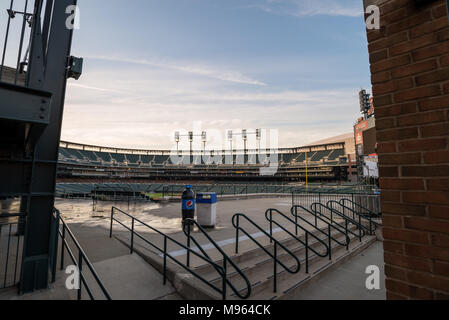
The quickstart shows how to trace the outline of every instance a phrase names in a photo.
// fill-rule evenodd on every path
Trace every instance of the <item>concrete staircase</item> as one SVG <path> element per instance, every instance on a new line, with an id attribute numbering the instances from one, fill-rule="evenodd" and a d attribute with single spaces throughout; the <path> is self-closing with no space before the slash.
<path id="1" fill-rule="evenodd" d="M 274 293 L 274 263 L 272 258 L 259 247 L 248 250 L 243 250 L 238 254 L 234 254 L 234 245 L 222 248 L 246 276 L 251 284 L 251 295 L 249 299 L 259 300 L 282 299 L 287 299 L 306 286 L 312 283 L 327 271 L 337 267 L 345 261 L 364 250 L 376 241 L 376 236 L 366 236 L 361 240 L 349 234 L 350 242 L 348 249 L 332 241 L 332 259 L 319 257 L 309 250 L 309 272 L 306 273 L 305 257 L 306 253 L 305 246 L 292 237 L 279 241 L 292 252 L 301 261 L 301 270 L 295 274 L 290 273 L 278 264 L 277 269 L 277 289 Z M 217 292 L 194 276 L 178 266 L 168 262 L 167 276 L 179 295 L 186 299 L 193 300 L 197 299 L 204 300 L 219 300 L 223 297 Z M 203 263 L 191 268 L 206 280 L 220 289 L 222 288 L 222 278 L 211 264 Z M 161 257 L 150 250 L 140 247 L 135 249 L 136 253 L 161 272 L 163 268 L 163 261 Z M 227 277 L 237 290 L 243 294 L 247 292 L 246 281 L 228 264 L 228 270 Z M 278 259 L 292 270 L 296 268 L 296 260 L 282 249 L 278 247 Z M 309 245 L 321 254 L 325 252 L 324 246 L 318 241 L 309 236 Z M 345 236 L 335 230 L 331 235 L 341 242 L 345 243 Z M 228 285 L 227 290 L 227 299 L 232 300 L 239 299 Z M 309 231 L 327 243 L 327 237 L 316 229 Z M 265 249 L 272 253 L 275 246 L 266 241 Z M 211 253 L 211 257 L 217 264 L 222 265 L 223 261 Z M 350 229 L 357 234 L 355 226 Z M 328 232 L 325 227 L 322 232 Z M 304 239 L 304 234 L 298 238 Z M 127 245 L 129 241 L 122 241 Z"/>

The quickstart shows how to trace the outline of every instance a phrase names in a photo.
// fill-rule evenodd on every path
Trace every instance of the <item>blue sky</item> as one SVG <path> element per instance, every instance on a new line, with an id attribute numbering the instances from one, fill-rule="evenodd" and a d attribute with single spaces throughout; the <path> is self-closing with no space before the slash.
<path id="1" fill-rule="evenodd" d="M 73 54 L 85 58 L 84 74 L 79 81 L 70 80 L 68 89 L 62 135 L 64 139 L 85 143 L 144 148 L 171 148 L 175 129 L 192 129 L 194 119 L 202 121 L 202 129 L 235 130 L 255 128 L 279 129 L 280 146 L 299 146 L 334 135 L 350 132 L 358 114 L 358 90 L 362 87 L 370 88 L 367 46 L 361 0 L 79 0 L 81 29 L 74 31 Z"/>

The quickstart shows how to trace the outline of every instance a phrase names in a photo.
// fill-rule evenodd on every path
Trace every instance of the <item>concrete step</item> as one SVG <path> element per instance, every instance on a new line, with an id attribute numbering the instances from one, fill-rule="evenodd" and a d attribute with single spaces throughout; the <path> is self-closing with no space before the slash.
<path id="1" fill-rule="evenodd" d="M 274 287 L 273 277 L 274 263 L 272 258 L 268 256 L 262 261 L 254 262 L 251 266 L 247 266 L 241 269 L 249 280 L 252 286 L 251 291 L 252 295 L 256 295 L 263 291 L 272 292 Z M 296 269 L 297 263 L 295 259 L 290 254 L 281 254 L 279 260 L 290 270 L 287 270 L 278 264 L 277 269 L 277 282 L 288 279 L 293 275 L 295 275 L 288 271 Z M 301 265 L 300 273 L 306 273 L 306 251 L 304 245 L 298 243 L 295 248 L 289 248 L 298 259 Z M 226 276 L 229 280 L 240 293 L 245 293 L 247 289 L 246 283 L 239 273 L 235 272 Z M 319 260 L 329 261 L 329 257 L 322 257 L 309 250 L 309 275 L 313 268 L 314 264 Z M 316 241 L 310 243 L 311 247 L 319 253 L 324 254 L 325 250 L 320 242 Z M 332 242 L 332 254 L 338 254 L 341 247 L 338 243 Z M 218 286 L 221 285 L 222 278 L 218 276 L 212 283 Z M 234 299 L 238 297 L 229 290 L 229 298 Z M 344 241 L 345 237 L 341 236 L 336 240 Z M 352 238 L 351 241 L 358 241 L 358 239 Z"/>

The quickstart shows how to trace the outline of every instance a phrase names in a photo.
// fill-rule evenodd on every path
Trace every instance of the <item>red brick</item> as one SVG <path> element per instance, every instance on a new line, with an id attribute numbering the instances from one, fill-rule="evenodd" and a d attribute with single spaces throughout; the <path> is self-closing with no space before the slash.
<path id="1" fill-rule="evenodd" d="M 408 114 L 417 112 L 417 109 L 416 102 L 411 102 L 413 103 L 397 104 L 391 106 L 379 107 L 376 106 L 376 118 L 378 119 L 384 117 L 394 116 Z"/>
<path id="2" fill-rule="evenodd" d="M 421 73 L 426 71 L 430 71 L 434 70 L 438 67 L 436 59 L 431 59 L 433 60 L 426 60 L 426 61 L 408 65 L 399 67 L 392 70 L 391 74 L 393 78 L 400 78 L 404 77 Z"/>
<path id="3" fill-rule="evenodd" d="M 389 35 L 406 30 L 418 25 L 421 25 L 426 22 L 431 20 L 431 11 L 429 10 L 424 10 L 426 11 L 422 11 L 418 12 L 418 14 L 410 16 L 408 19 L 406 19 L 394 24 L 390 24 L 387 28 L 387 34 Z"/>
<path id="4" fill-rule="evenodd" d="M 413 80 L 410 78 L 404 78 L 406 79 L 402 79 L 394 81 L 387 82 L 383 84 L 374 85 L 373 88 L 373 93 L 375 96 L 384 94 L 398 91 L 411 88 L 414 86 Z"/>
<path id="5" fill-rule="evenodd" d="M 439 124 L 422 127 L 420 129 L 423 138 L 442 136 L 448 136 L 449 134 L 449 123 L 443 123 Z"/>
<path id="6" fill-rule="evenodd" d="M 397 281 L 392 279 L 386 279 L 386 288 L 391 291 L 393 292 L 397 292 L 405 295 L 413 299 L 415 299 L 428 300 L 433 298 L 433 291 L 423 288 L 415 286 L 410 285 L 406 283 Z"/>
<path id="7" fill-rule="evenodd" d="M 409 64 L 411 60 L 409 55 L 402 55 L 404 56 L 400 56 L 378 62 L 371 65 L 371 73 L 375 74 L 375 73 L 392 69 L 392 68 L 401 66 Z"/>
<path id="8" fill-rule="evenodd" d="M 392 129 L 388 130 L 380 131 L 377 132 L 377 138 L 378 142 L 384 142 L 391 141 L 404 140 L 418 138 L 419 133 L 418 132 L 418 128 L 414 127 L 415 128 L 410 128 Z"/>
<path id="9" fill-rule="evenodd" d="M 388 143 L 383 142 L 385 143 L 379 143 L 377 149 L 378 153 L 393 153 L 397 151 L 396 147 L 396 143 L 392 142 L 386 142 Z"/>
<path id="10" fill-rule="evenodd" d="M 448 20 L 446 16 L 440 18 L 438 18 L 434 20 L 416 27 L 410 30 L 410 34 L 411 38 L 415 38 L 422 35 L 435 32 L 439 30 L 449 26 Z"/>
<path id="11" fill-rule="evenodd" d="M 381 189 L 384 190 L 384 189 L 403 190 L 424 190 L 424 180 L 422 179 L 411 179 L 389 178 L 382 178 L 381 176 L 380 181 Z"/>
<path id="12" fill-rule="evenodd" d="M 380 118 L 376 120 L 376 129 L 379 130 L 394 128 L 395 126 L 395 118 Z"/>
<path id="13" fill-rule="evenodd" d="M 434 232 L 449 233 L 449 221 L 433 219 L 433 218 L 408 217 L 405 217 L 404 220 L 406 228 L 409 229 Z"/>
<path id="14" fill-rule="evenodd" d="M 446 150 L 442 151 L 426 152 L 424 155 L 424 163 L 429 164 L 444 164 L 449 163 L 449 150 Z"/>
<path id="15" fill-rule="evenodd" d="M 400 196 L 400 191 L 384 190 L 382 190 L 381 193 L 381 199 L 382 203 L 385 202 L 400 202 L 401 194 Z"/>
<path id="16" fill-rule="evenodd" d="M 383 214 L 405 216 L 424 216 L 426 213 L 425 206 L 421 205 L 399 204 L 388 203 L 383 205 L 382 210 Z"/>
<path id="17" fill-rule="evenodd" d="M 442 17 L 445 16 L 445 17 L 447 16 L 447 12 L 446 5 L 445 4 L 435 7 L 433 7 L 432 12 L 433 17 L 436 18 Z"/>
<path id="18" fill-rule="evenodd" d="M 427 180 L 426 185 L 427 185 L 427 189 L 433 191 L 445 191 L 449 190 L 449 178 L 441 178 L 437 179 L 431 179 Z"/>
<path id="19" fill-rule="evenodd" d="M 413 256 L 422 258 L 439 259 L 437 260 L 449 261 L 449 251 L 445 248 L 441 248 L 433 246 L 427 245 L 420 245 L 410 244 L 406 243 L 405 245 L 404 243 L 405 249 L 405 254 L 409 256 Z"/>
<path id="20" fill-rule="evenodd" d="M 397 167 L 390 167 L 380 166 L 379 169 L 379 175 L 383 177 L 397 177 L 399 176 L 398 169 Z"/>
<path id="21" fill-rule="evenodd" d="M 375 63 L 379 61 L 384 60 L 388 58 L 388 51 L 387 49 L 383 49 L 385 50 L 378 51 L 374 53 L 370 54 L 369 58 L 370 62 L 371 63 Z"/>
<path id="22" fill-rule="evenodd" d="M 389 52 L 390 56 L 395 56 L 413 51 L 413 50 L 428 46 L 436 42 L 438 38 L 436 34 L 429 34 L 400 44 L 389 48 Z"/>
<path id="23" fill-rule="evenodd" d="M 437 290 L 446 291 L 447 293 L 449 286 L 449 279 L 440 276 L 436 276 L 428 273 L 416 272 L 410 271 L 406 273 L 409 281 L 409 283 L 414 284 L 421 286 L 426 286 L 426 288 L 436 289 Z"/>
<path id="24" fill-rule="evenodd" d="M 403 217 L 399 216 L 395 216 L 389 215 L 384 214 L 382 218 L 382 222 L 384 227 L 401 228 L 403 228 L 404 224 L 403 223 Z"/>
<path id="25" fill-rule="evenodd" d="M 385 274 L 389 276 L 388 277 L 393 279 L 406 281 L 406 274 L 403 269 L 392 265 L 386 264 L 385 267 Z"/>
<path id="26" fill-rule="evenodd" d="M 407 32 L 403 32 L 389 37 L 384 37 L 378 40 L 372 42 L 368 44 L 368 49 L 370 53 L 373 53 L 380 50 L 391 47 L 392 45 L 400 43 L 408 40 L 408 37 Z"/>
<path id="27" fill-rule="evenodd" d="M 399 152 L 406 152 L 421 151 L 436 150 L 445 149 L 447 146 L 447 139 L 445 138 L 435 138 L 433 139 L 425 139 L 405 141 L 399 142 L 398 145 Z"/>
<path id="28" fill-rule="evenodd" d="M 397 153 L 395 154 L 379 154 L 379 161 L 382 165 L 401 164 L 420 164 L 422 161 L 421 157 L 421 153 Z"/>
<path id="29" fill-rule="evenodd" d="M 441 68 L 437 70 L 429 73 L 427 73 L 422 75 L 416 76 L 415 80 L 417 85 L 421 86 L 443 81 L 444 81 L 449 79 L 449 68 Z"/>
<path id="30" fill-rule="evenodd" d="M 444 42 L 433 46 L 424 48 L 416 50 L 412 54 L 414 61 L 418 61 L 433 57 L 436 57 L 449 52 L 449 42 Z"/>
<path id="31" fill-rule="evenodd" d="M 425 232 L 420 232 L 407 230 L 403 229 L 399 230 L 395 228 L 391 228 L 383 227 L 382 231 L 383 233 L 384 238 L 388 240 L 403 241 L 414 243 L 424 244 L 428 244 L 429 242 L 428 234 Z"/>
<path id="32" fill-rule="evenodd" d="M 449 55 L 448 55 L 441 57 L 440 60 L 440 66 L 449 66 Z"/>
<path id="33" fill-rule="evenodd" d="M 394 100 L 396 103 L 405 102 L 418 99 L 436 96 L 441 94 L 441 91 L 440 86 L 436 85 L 433 86 L 416 88 L 407 90 L 394 94 Z"/>
<path id="34" fill-rule="evenodd" d="M 449 235 L 437 234 L 432 234 L 431 239 L 431 243 L 435 246 L 449 248 Z M 448 234 L 449 230 L 445 230 L 446 234 L 447 232 Z"/>
<path id="35" fill-rule="evenodd" d="M 435 261 L 434 263 L 434 267 L 435 273 L 441 275 L 445 276 L 449 276 L 449 263 L 440 261 Z"/>
<path id="36" fill-rule="evenodd" d="M 387 71 L 383 71 L 383 72 L 376 73 L 371 75 L 371 80 L 373 85 L 385 82 L 391 80 L 391 73 Z"/>
<path id="37" fill-rule="evenodd" d="M 449 108 L 449 96 L 441 96 L 443 97 L 438 97 L 436 98 L 423 100 L 418 103 L 420 111 L 427 111 L 441 109 Z"/>
<path id="38" fill-rule="evenodd" d="M 404 166 L 402 169 L 402 176 L 407 177 L 430 177 L 449 176 L 449 165 L 439 165 L 435 166 Z"/>
<path id="39" fill-rule="evenodd" d="M 413 203 L 423 203 L 444 204 L 449 204 L 449 192 L 445 192 L 435 191 L 427 192 L 412 191 L 408 192 L 403 192 L 403 196 L 404 202 Z"/>
<path id="40" fill-rule="evenodd" d="M 394 253 L 389 252 L 385 252 L 384 257 L 385 263 L 391 265 L 405 268 L 414 270 L 427 271 L 431 271 L 431 261 L 428 259 L 423 259 L 412 257 L 410 257 Z"/>
<path id="41" fill-rule="evenodd" d="M 433 205 L 429 207 L 429 216 L 433 218 L 436 218 L 449 220 L 449 206 L 439 206 Z"/>
<path id="42" fill-rule="evenodd" d="M 392 292 L 387 290 L 386 294 L 387 300 L 396 300 L 400 301 L 404 300 L 408 300 L 408 298 L 399 294 Z"/>
<path id="43" fill-rule="evenodd" d="M 419 125 L 433 123 L 444 122 L 445 120 L 445 112 L 442 110 L 435 110 L 437 111 L 432 111 L 423 113 L 419 113 L 405 116 L 398 118 L 397 122 L 398 126 L 406 126 Z"/>

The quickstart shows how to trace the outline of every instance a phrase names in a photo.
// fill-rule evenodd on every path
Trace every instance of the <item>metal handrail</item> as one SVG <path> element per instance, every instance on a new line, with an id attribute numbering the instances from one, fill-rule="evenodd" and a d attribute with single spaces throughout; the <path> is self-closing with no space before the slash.
<path id="1" fill-rule="evenodd" d="M 168 240 L 186 250 L 188 254 L 187 257 L 188 260 L 191 253 L 204 261 L 212 265 L 218 272 L 220 276 L 225 277 L 226 271 L 223 267 L 210 259 L 198 253 L 194 250 L 155 228 L 127 213 L 115 207 L 112 207 L 111 212 L 110 235 L 112 239 L 113 226 L 113 222 L 116 222 L 126 229 L 131 232 L 130 246 L 131 254 L 134 252 L 134 236 L 136 236 L 149 245 L 158 251 L 163 255 L 163 284 L 165 285 L 167 281 L 167 258 L 171 259 L 174 262 L 185 270 L 193 275 L 215 291 L 222 295 L 223 300 L 226 300 L 226 282 L 223 280 L 223 287 L 219 288 L 190 268 L 188 261 L 185 264 L 177 259 L 167 252 L 168 244 Z M 135 221 L 155 232 L 163 237 L 164 241 L 163 249 L 154 244 L 135 230 Z M 130 228 L 114 217 L 114 210 L 132 219 L 132 227 Z"/>
<path id="2" fill-rule="evenodd" d="M 245 215 L 241 213 L 238 213 L 233 216 L 232 220 L 232 224 L 236 230 L 236 244 L 235 251 L 237 255 L 239 252 L 239 232 L 242 232 L 259 247 L 267 254 L 273 259 L 274 265 L 273 275 L 274 283 L 274 292 L 277 292 L 277 265 L 279 264 L 287 273 L 295 274 L 299 272 L 301 267 L 301 263 L 294 253 L 287 248 L 280 242 L 274 238 L 266 231 Z M 269 238 L 271 243 L 275 242 L 274 243 L 274 252 L 273 254 L 269 251 L 258 241 L 250 234 L 244 229 L 240 225 L 240 218 L 244 219 L 256 228 L 262 233 Z M 279 246 L 296 261 L 296 268 L 292 270 L 279 260 L 277 252 L 278 250 L 278 246 Z"/>
<path id="3" fill-rule="evenodd" d="M 100 288 L 103 294 L 107 300 L 113 300 L 100 279 L 92 264 L 83 250 L 78 241 L 62 217 L 59 210 L 54 209 L 55 217 L 57 221 L 57 229 L 62 241 L 61 251 L 61 255 L 60 270 L 64 270 L 64 254 L 66 249 L 72 261 L 79 270 L 80 282 L 77 294 L 77 299 L 80 300 L 82 299 L 82 284 L 84 285 L 89 296 L 91 300 L 95 300 L 91 290 L 83 274 L 83 265 L 86 264 L 86 265 L 93 276 L 96 282 Z M 76 247 L 78 251 L 78 260 L 76 259 L 74 254 L 71 249 L 66 239 L 67 234 Z M 62 224 L 62 229 L 61 231 L 60 224 Z"/>
<path id="4" fill-rule="evenodd" d="M 196 247 L 202 252 L 204 256 L 210 259 L 209 255 L 206 252 L 198 242 L 191 234 L 191 227 L 195 225 L 198 229 L 218 251 L 219 251 L 223 258 L 223 268 L 224 272 L 222 276 L 223 282 L 223 288 L 226 289 L 226 284 L 228 284 L 232 290 L 239 298 L 244 299 L 248 299 L 251 294 L 251 284 L 249 280 L 243 272 L 209 235 L 207 233 L 202 226 L 197 223 L 194 219 L 185 219 L 184 224 L 183 230 L 186 236 L 195 243 Z M 227 264 L 228 262 L 241 277 L 242 277 L 246 284 L 246 294 L 244 295 L 240 294 L 241 290 L 236 289 L 234 285 L 231 283 L 227 277 Z M 222 295 L 226 296 L 226 290 Z"/>
<path id="5" fill-rule="evenodd" d="M 338 202 L 340 202 L 340 204 L 345 205 L 345 202 L 348 202 L 354 206 L 355 206 L 363 210 L 367 211 L 370 216 L 379 217 L 380 213 L 377 213 L 368 208 L 365 207 L 354 201 L 350 199 L 342 199 Z"/>
<path id="6" fill-rule="evenodd" d="M 349 236 L 345 230 L 341 230 L 338 226 L 344 227 L 337 223 L 333 224 L 325 220 L 319 216 L 315 213 L 300 205 L 296 205 L 291 208 L 291 213 L 295 218 L 296 222 L 298 218 L 313 227 L 319 232 L 323 234 L 328 237 L 329 253 L 329 259 L 332 260 L 332 247 L 331 242 L 332 240 L 338 244 L 347 248 L 349 248 L 350 240 Z M 298 215 L 298 208 L 299 208 L 312 215 L 315 217 L 315 225 L 306 219 Z M 345 242 L 341 242 L 337 239 L 333 237 L 331 232 L 331 228 L 332 228 L 340 233 L 345 236 Z M 328 232 L 327 233 L 322 230 L 318 227 L 318 219 L 322 222 L 327 225 Z"/>
<path id="7" fill-rule="evenodd" d="M 365 231 L 365 227 L 361 224 L 361 221 L 358 222 L 344 215 L 338 211 L 332 208 L 327 207 L 327 206 L 320 203 L 313 203 L 311 206 L 311 210 L 314 212 L 331 221 L 331 223 L 341 225 L 334 221 L 334 215 L 338 216 L 344 220 L 345 222 L 345 228 L 346 232 L 351 234 L 356 237 L 362 242 L 362 238 L 366 235 Z M 357 234 L 348 229 L 348 224 L 350 223 L 356 226 L 359 231 L 359 234 Z M 330 218 L 323 214 L 321 211 L 322 207 L 323 208 L 330 211 Z M 320 210 L 317 210 L 317 206 L 319 206 Z"/>
<path id="8" fill-rule="evenodd" d="M 327 206 L 336 210 L 345 215 L 345 210 L 349 210 L 353 215 L 353 220 L 356 220 L 356 215 L 358 219 L 360 224 L 371 234 L 373 234 L 379 226 L 381 225 L 373 221 L 371 216 L 367 216 L 360 213 L 349 207 L 348 207 L 341 203 L 336 201 L 328 201 Z M 364 226 L 361 222 L 362 219 L 367 220 L 369 224 L 369 228 Z M 338 210 L 333 207 L 335 204 L 341 206 L 339 207 L 343 208 L 343 212 L 342 212 Z"/>
<path id="9" fill-rule="evenodd" d="M 280 228 L 289 235 L 305 246 L 305 251 L 306 273 L 309 274 L 309 249 L 318 256 L 323 258 L 329 256 L 329 248 L 325 242 L 291 219 L 280 211 L 276 209 L 268 209 L 265 213 L 265 217 L 270 223 L 270 235 L 273 236 L 273 223 Z M 273 219 L 273 212 L 277 212 L 276 213 L 295 225 L 296 235 L 292 233 L 283 226 Z M 323 245 L 326 249 L 324 254 L 317 251 L 309 245 L 309 238 L 310 236 Z M 298 229 L 304 230 L 305 234 L 305 242 L 301 240 L 298 236 Z"/>

